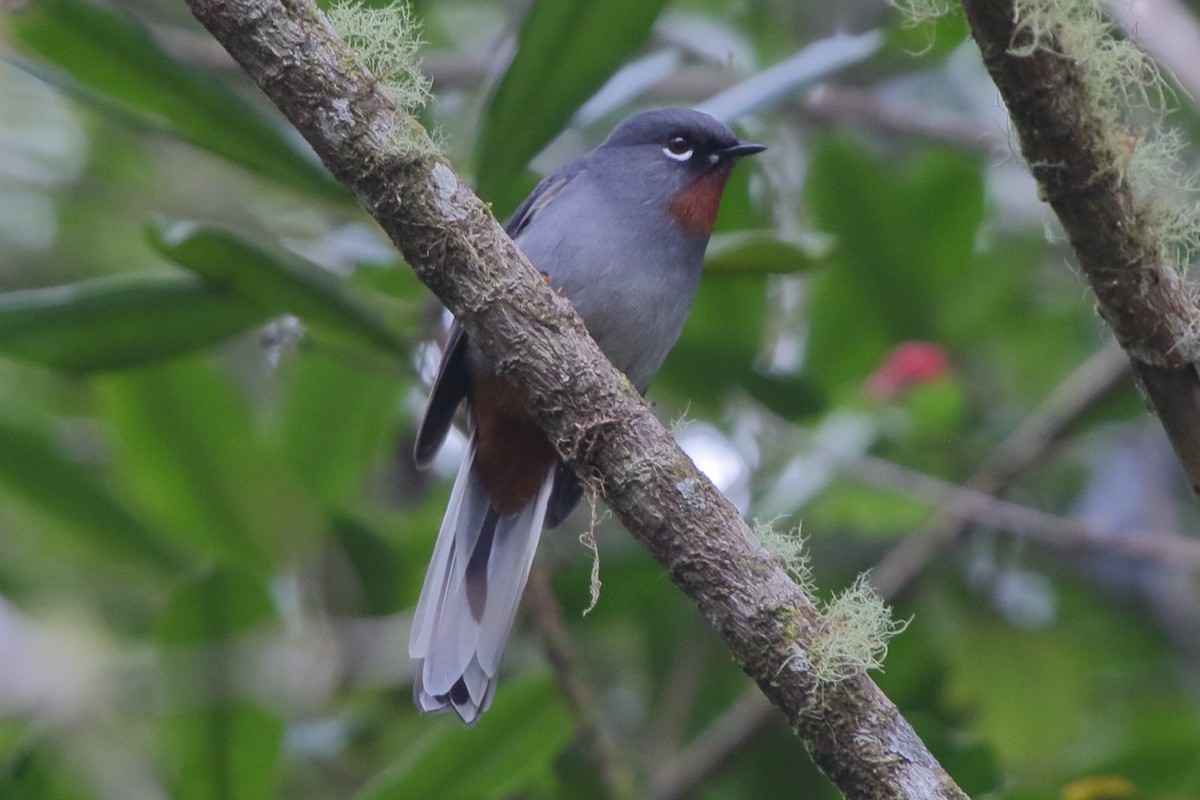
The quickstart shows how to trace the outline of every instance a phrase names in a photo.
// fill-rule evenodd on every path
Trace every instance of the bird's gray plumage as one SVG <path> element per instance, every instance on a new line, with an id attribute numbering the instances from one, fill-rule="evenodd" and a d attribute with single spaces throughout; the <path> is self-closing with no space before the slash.
<path id="1" fill-rule="evenodd" d="M 694 179 L 719 161 L 721 152 L 743 146 L 725 126 L 708 115 L 685 109 L 665 109 L 637 115 L 620 124 L 602 145 L 544 179 L 515 212 L 506 229 L 529 259 L 572 303 L 604 353 L 643 393 L 679 335 L 697 286 L 708 234 L 684 231 L 667 212 L 672 199 Z M 472 433 L 447 509 L 415 615 L 408 652 L 419 662 L 414 692 L 417 705 L 426 712 L 452 708 L 469 725 L 490 705 L 501 656 L 544 524 L 556 525 L 576 506 L 582 491 L 574 473 L 560 461 L 548 469 L 534 497 L 516 513 L 504 517 L 494 509 L 475 466 L 476 436 Z M 457 408 L 470 394 L 472 383 L 493 374 L 491 363 L 456 322 L 452 329 L 417 438 L 417 463 L 428 463 L 446 436 Z M 676 131 L 696 141 L 696 157 L 686 165 L 664 152 L 665 141 Z"/>

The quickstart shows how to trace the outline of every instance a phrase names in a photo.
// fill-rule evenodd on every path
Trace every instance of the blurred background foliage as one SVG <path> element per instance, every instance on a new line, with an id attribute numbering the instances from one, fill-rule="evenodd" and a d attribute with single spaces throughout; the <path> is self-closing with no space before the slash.
<path id="1" fill-rule="evenodd" d="M 518 624 L 495 705 L 475 730 L 414 713 L 406 630 L 462 444 L 452 441 L 430 472 L 416 473 L 408 456 L 441 323 L 440 310 L 361 211 L 175 0 L 20 0 L 8 3 L 0 34 L 0 724 L 0 796 L 7 798 L 460 798 L 628 796 L 730 798 L 837 796 L 691 606 L 617 525 L 600 522 L 601 602 L 585 619 L 591 556 L 575 539 L 590 524 L 586 508 L 545 539 L 540 562 L 552 588 Z M 750 517 L 804 530 L 818 583 L 832 593 L 867 569 L 909 628 L 893 642 L 881 684 L 969 794 L 997 798 L 1196 798 L 1200 793 L 1200 613 L 1191 540 L 1198 521 L 1170 453 L 1099 322 L 1057 229 L 1014 153 L 1004 114 L 959 14 L 912 29 L 879 0 L 533 0 L 416 2 L 436 96 L 424 121 L 441 132 L 449 158 L 503 217 L 546 171 L 598 142 L 619 118 L 646 107 L 681 103 L 710 109 L 771 150 L 739 170 L 727 193 L 694 312 L 650 396 L 694 458 Z M 1174 23 L 1156 27 L 1162 0 L 1118 9 L 1187 90 L 1199 62 L 1197 3 L 1170 3 Z M 568 649 L 589 707 L 582 719 L 557 688 L 544 648 Z M 1196 92 L 1179 92 L 1173 122 L 1197 133 Z"/>

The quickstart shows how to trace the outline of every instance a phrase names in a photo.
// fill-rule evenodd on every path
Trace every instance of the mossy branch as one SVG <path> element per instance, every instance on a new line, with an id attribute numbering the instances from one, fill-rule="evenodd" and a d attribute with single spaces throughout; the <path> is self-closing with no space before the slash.
<path id="1" fill-rule="evenodd" d="M 312 145 L 331 172 L 349 187 L 395 243 L 417 274 L 452 311 L 523 396 L 525 402 L 574 469 L 598 479 L 611 509 L 722 634 L 736 660 L 795 727 L 818 764 L 849 798 L 965 798 L 876 684 L 861 672 L 826 688 L 818 684 L 807 654 L 825 625 L 818 611 L 756 540 L 735 509 L 683 454 L 643 400 L 604 358 L 567 302 L 550 290 L 475 196 L 430 145 L 419 125 L 398 108 L 309 0 L 187 0 L 191 10 Z"/>
<path id="2" fill-rule="evenodd" d="M 1124 122 L 1130 103 L 1161 110 L 1163 85 L 1154 65 L 1129 42 L 1114 40 L 1097 4 L 1089 0 L 961 0 L 984 62 L 1007 106 L 1027 164 L 1067 234 L 1083 274 L 1096 295 L 1098 310 L 1125 350 L 1178 455 L 1195 493 L 1200 494 L 1200 383 L 1194 363 L 1200 354 L 1200 310 L 1181 273 L 1194 246 L 1198 224 L 1195 206 L 1175 200 L 1172 189 L 1193 189 L 1186 178 L 1167 182 L 1177 141 L 1153 127 L 1138 131 Z"/>

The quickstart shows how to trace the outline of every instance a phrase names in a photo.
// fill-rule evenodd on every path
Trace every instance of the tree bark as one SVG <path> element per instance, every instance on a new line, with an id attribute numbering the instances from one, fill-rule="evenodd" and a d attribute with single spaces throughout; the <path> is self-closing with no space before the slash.
<path id="1" fill-rule="evenodd" d="M 1200 379 L 1195 368 L 1200 312 L 1176 268 L 1168 263 L 1166 246 L 1142 197 L 1133 189 L 1126 169 L 1139 135 L 1123 127 L 1097 101 L 1089 66 L 1068 50 L 1055 31 L 1043 31 L 1036 41 L 1013 0 L 961 0 L 984 63 L 1007 105 L 1026 163 L 1067 234 L 1082 271 L 1095 294 L 1099 312 L 1131 359 L 1133 370 L 1160 419 L 1195 494 L 1200 496 Z"/>
<path id="2" fill-rule="evenodd" d="M 757 541 L 735 509 L 691 463 L 629 383 L 607 362 L 567 302 L 549 289 L 481 203 L 428 144 L 417 123 L 395 108 L 351 51 L 339 40 L 310 0 L 186 0 L 193 13 L 242 66 L 313 147 L 330 171 L 349 187 L 395 243 L 417 274 L 456 316 L 514 386 L 567 461 L 602 493 L 622 523 L 652 554 L 725 639 L 736 660 L 789 719 L 817 763 L 849 798 L 965 798 L 893 705 L 867 676 L 859 674 L 833 685 L 817 686 L 807 654 L 824 626 L 818 611 Z"/>

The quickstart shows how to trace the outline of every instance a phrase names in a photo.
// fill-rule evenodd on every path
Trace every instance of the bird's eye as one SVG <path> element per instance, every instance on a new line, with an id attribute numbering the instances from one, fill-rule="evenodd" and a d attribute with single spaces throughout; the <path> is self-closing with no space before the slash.
<path id="1" fill-rule="evenodd" d="M 686 161 L 692 157 L 693 149 L 690 141 L 685 135 L 675 134 L 668 139 L 666 145 L 663 149 L 664 154 L 675 160 L 682 161 Z"/>

